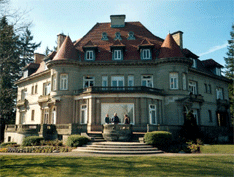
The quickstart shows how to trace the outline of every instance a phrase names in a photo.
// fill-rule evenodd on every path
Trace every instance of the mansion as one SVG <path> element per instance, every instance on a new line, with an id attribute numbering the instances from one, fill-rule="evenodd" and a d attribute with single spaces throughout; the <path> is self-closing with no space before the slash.
<path id="1" fill-rule="evenodd" d="M 107 113 L 111 118 L 116 112 L 122 124 L 125 113 L 130 117 L 133 132 L 144 132 L 162 129 L 171 131 L 178 130 L 184 123 L 186 113 L 192 109 L 198 125 L 209 132 L 217 131 L 230 126 L 230 117 L 228 95 L 228 85 L 231 81 L 221 75 L 221 65 L 212 59 L 202 60 L 188 49 L 183 47 L 183 31 L 178 31 L 167 35 L 165 39 L 156 36 L 139 22 L 125 22 L 125 15 L 110 15 L 111 22 L 105 23 L 97 23 L 81 38 L 72 42 L 69 36 L 61 34 L 57 35 L 57 50 L 46 56 L 35 52 L 35 62 L 29 64 L 24 68 L 23 77 L 16 82 L 18 88 L 16 121 L 14 125 L 6 125 L 5 132 L 5 142 L 12 141 L 20 143 L 25 136 L 36 135 L 43 136 L 49 139 L 66 139 L 67 136 L 84 132 L 101 132 Z"/>

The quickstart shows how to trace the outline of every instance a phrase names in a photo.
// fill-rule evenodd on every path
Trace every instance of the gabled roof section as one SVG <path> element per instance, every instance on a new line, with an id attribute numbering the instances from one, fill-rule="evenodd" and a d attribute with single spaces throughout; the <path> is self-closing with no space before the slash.
<path id="1" fill-rule="evenodd" d="M 168 34 L 161 47 L 161 48 L 158 58 L 165 58 L 180 57 L 184 57 L 184 55 L 182 53 L 180 48 L 177 44 L 173 38 L 171 34 Z"/>
<path id="2" fill-rule="evenodd" d="M 139 52 L 137 49 L 144 39 L 147 39 L 150 43 L 154 45 L 152 51 L 152 58 L 156 58 L 156 54 L 157 50 L 159 50 L 164 40 L 154 35 L 146 28 L 139 22 L 125 22 L 125 26 L 120 28 L 111 28 L 111 24 L 109 23 L 98 23 L 80 40 L 75 42 L 75 47 L 79 52 L 81 60 L 81 61 L 84 60 L 84 50 L 83 46 L 85 46 L 88 42 L 88 41 L 92 40 L 93 44 L 97 45 L 99 53 L 96 56 L 95 61 L 112 61 L 112 54 L 109 50 L 114 46 L 125 46 L 125 50 L 129 51 L 124 53 L 124 60 L 132 60 L 130 61 L 137 60 L 141 60 Z M 119 32 L 121 36 L 122 40 L 121 41 L 121 45 L 118 40 L 115 40 L 116 34 L 118 32 Z M 131 30 L 134 34 L 135 39 L 133 40 L 128 40 L 129 34 Z M 102 40 L 102 33 L 104 32 L 108 35 L 108 40 Z"/>
<path id="3" fill-rule="evenodd" d="M 94 45 L 92 41 L 93 40 L 89 40 L 84 46 L 85 47 L 97 47 L 97 45 Z"/>
<path id="4" fill-rule="evenodd" d="M 155 45 L 153 44 L 146 38 L 145 39 L 144 38 L 139 46 L 138 44 L 138 49 L 144 47 L 152 47 Z"/>
<path id="5" fill-rule="evenodd" d="M 118 47 L 125 47 L 125 46 L 119 39 L 115 41 L 111 47 L 111 48 Z"/>
<path id="6" fill-rule="evenodd" d="M 30 69 L 38 69 L 40 65 L 41 64 L 35 63 L 30 63 L 24 67 L 23 70 Z"/>
<path id="7" fill-rule="evenodd" d="M 212 68 L 217 67 L 222 68 L 224 67 L 212 59 L 208 59 L 206 60 L 201 61 L 203 65 L 207 68 Z"/>
<path id="8" fill-rule="evenodd" d="M 76 50 L 69 36 L 67 36 L 64 41 L 62 45 L 57 53 L 53 59 L 54 60 L 69 60 L 71 59 L 76 60 L 78 59 L 78 55 Z"/>

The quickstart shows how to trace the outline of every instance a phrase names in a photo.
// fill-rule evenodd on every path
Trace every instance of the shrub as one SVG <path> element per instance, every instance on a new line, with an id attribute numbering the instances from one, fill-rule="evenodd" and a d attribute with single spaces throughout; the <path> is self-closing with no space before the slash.
<path id="1" fill-rule="evenodd" d="M 25 137 L 23 140 L 22 144 L 23 146 L 27 146 L 40 145 L 41 143 L 40 142 L 45 139 L 43 137 L 35 136 L 28 136 L 30 137 Z"/>
<path id="2" fill-rule="evenodd" d="M 164 150 L 164 149 L 168 149 L 171 143 L 172 139 L 172 134 L 170 132 L 164 131 L 152 131 L 154 132 L 149 132 L 144 135 L 144 140 L 146 144 L 150 144 L 154 146 Z"/>
<path id="3" fill-rule="evenodd" d="M 69 136 L 67 140 L 66 145 L 72 147 L 76 147 L 81 146 L 88 143 L 89 141 L 89 139 L 87 137 L 79 135 L 73 135 Z"/>
<path id="4" fill-rule="evenodd" d="M 5 142 L 7 143 L 2 143 L 0 146 L 1 147 L 12 147 L 13 145 L 13 147 L 17 145 L 17 143 L 15 142 Z"/>

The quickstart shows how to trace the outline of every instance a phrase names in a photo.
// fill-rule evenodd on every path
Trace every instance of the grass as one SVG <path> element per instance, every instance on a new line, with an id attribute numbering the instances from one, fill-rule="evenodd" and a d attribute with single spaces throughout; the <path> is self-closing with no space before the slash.
<path id="1" fill-rule="evenodd" d="M 212 153 L 227 154 L 234 154 L 234 145 L 203 145 L 205 146 L 201 146 L 201 152 L 204 153 L 209 153 L 207 154 Z"/>
<path id="2" fill-rule="evenodd" d="M 0 158 L 0 176 L 51 176 L 49 177 L 56 176 L 56 177 L 63 176 L 126 176 L 176 176 L 233 176 L 233 157 L 229 155 L 191 156 L 140 156 L 118 157 L 65 157 L 43 156 L 19 156 L 9 155 L 5 156 L 3 154 Z"/>

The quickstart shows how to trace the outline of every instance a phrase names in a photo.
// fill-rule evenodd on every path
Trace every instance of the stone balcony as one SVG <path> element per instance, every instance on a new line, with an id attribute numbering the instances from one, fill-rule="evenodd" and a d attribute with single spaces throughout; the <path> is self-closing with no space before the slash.
<path id="1" fill-rule="evenodd" d="M 229 101 L 225 99 L 217 99 L 217 105 L 220 106 L 229 107 Z"/>
<path id="2" fill-rule="evenodd" d="M 82 89 L 76 90 L 74 91 L 74 95 L 86 94 L 91 93 L 149 93 L 153 94 L 162 95 L 164 94 L 162 89 L 153 88 L 144 86 L 140 86 L 124 87 L 105 87 L 93 86 L 95 87 L 90 87 Z"/>
<path id="3" fill-rule="evenodd" d="M 40 95 L 38 98 L 38 103 L 41 103 L 49 101 L 50 97 L 50 95 Z"/>
<path id="4" fill-rule="evenodd" d="M 24 106 L 25 108 L 28 101 L 25 99 L 21 100 L 18 100 L 16 106 L 17 107 Z"/>
<path id="5" fill-rule="evenodd" d="M 199 94 L 200 95 L 190 94 L 190 99 L 192 102 L 196 102 L 203 103 L 204 101 L 203 96 Z"/>

